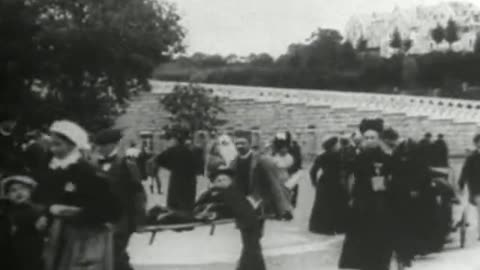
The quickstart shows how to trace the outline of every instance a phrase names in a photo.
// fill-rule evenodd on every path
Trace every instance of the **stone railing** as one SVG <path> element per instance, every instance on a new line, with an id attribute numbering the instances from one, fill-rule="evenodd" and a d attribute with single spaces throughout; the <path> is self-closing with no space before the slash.
<path id="1" fill-rule="evenodd" d="M 322 106 L 326 105 L 336 108 L 354 108 L 358 110 L 373 111 L 381 111 L 385 113 L 403 113 L 410 116 L 426 116 L 432 119 L 450 119 L 456 122 L 463 123 L 473 123 L 480 124 L 480 101 L 474 101 L 448 98 L 426 97 L 402 95 L 379 94 L 352 92 L 345 92 L 326 90 L 290 89 L 262 87 L 211 84 L 200 84 L 213 90 L 216 95 L 233 99 L 250 99 L 261 102 L 276 101 L 288 104 L 304 103 L 309 106 Z M 169 93 L 178 82 L 155 81 L 151 81 L 154 93 Z"/>

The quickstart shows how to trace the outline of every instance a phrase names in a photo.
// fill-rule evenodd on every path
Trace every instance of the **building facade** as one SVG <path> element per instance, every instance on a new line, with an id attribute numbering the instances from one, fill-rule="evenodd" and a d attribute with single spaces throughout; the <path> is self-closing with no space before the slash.
<path id="1" fill-rule="evenodd" d="M 458 34 L 460 39 L 451 46 L 454 51 L 473 51 L 477 35 L 480 31 L 480 9 L 472 3 L 458 2 L 444 2 L 439 4 L 431 6 L 418 6 L 413 8 L 405 9 L 395 8 L 392 12 L 384 13 L 375 13 L 364 15 L 356 15 L 351 17 L 346 26 L 345 33 L 345 37 L 355 45 L 361 37 L 366 40 L 368 48 L 378 48 L 382 56 L 388 57 L 396 52 L 389 46 L 393 33 L 397 28 L 403 39 L 412 39 L 412 46 L 407 53 L 412 54 L 422 54 L 437 50 L 448 50 L 449 44 L 445 41 L 438 44 L 431 38 L 431 32 L 439 24 L 445 28 L 449 19 L 455 20 L 458 27 Z"/>

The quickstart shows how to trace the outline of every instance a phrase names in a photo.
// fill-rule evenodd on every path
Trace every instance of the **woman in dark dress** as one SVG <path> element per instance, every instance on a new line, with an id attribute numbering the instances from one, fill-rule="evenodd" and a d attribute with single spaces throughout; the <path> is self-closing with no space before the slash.
<path id="1" fill-rule="evenodd" d="M 155 157 L 153 161 L 157 167 L 164 167 L 170 171 L 170 176 L 167 197 L 167 206 L 173 210 L 187 212 L 192 212 L 194 208 L 196 193 L 196 175 L 201 174 L 198 170 L 198 163 L 194 153 L 189 146 L 184 143 L 188 137 L 188 132 L 184 130 L 179 130 L 174 133 L 169 134 L 168 137 L 174 141 L 174 145 Z"/>
<path id="2" fill-rule="evenodd" d="M 390 217 L 391 210 L 387 200 L 388 178 L 390 174 L 389 169 L 390 157 L 380 148 L 379 141 L 379 134 L 381 131 L 381 125 L 374 124 L 370 125 L 368 123 L 363 131 L 363 142 L 361 151 L 356 158 L 353 170 L 355 178 L 355 181 L 353 185 L 351 207 L 351 219 L 344 243 L 339 264 L 340 268 L 368 270 L 387 270 L 389 269 L 393 246 L 391 216 Z"/>
<path id="3" fill-rule="evenodd" d="M 469 199 L 470 203 L 476 207 L 478 214 L 478 224 L 480 224 L 480 134 L 478 134 L 474 137 L 473 141 L 475 149 L 467 158 L 463 166 L 462 171 L 460 178 L 459 185 L 462 191 L 467 185 L 469 193 Z M 480 241 L 480 226 L 478 226 L 478 238 Z"/>
<path id="4" fill-rule="evenodd" d="M 345 186 L 341 182 L 341 169 L 342 171 L 339 140 L 336 136 L 327 140 L 323 143 L 324 153 L 317 157 L 310 171 L 310 176 L 313 186 L 316 187 L 316 194 L 309 224 L 309 230 L 314 233 L 325 234 L 343 233 L 345 228 L 345 216 L 347 208 L 347 204 L 348 200 Z M 319 177 L 316 176 L 321 169 L 322 175 Z"/>
<path id="5" fill-rule="evenodd" d="M 111 233 L 106 223 L 112 222 L 119 217 L 120 210 L 116 199 L 111 191 L 106 178 L 98 174 L 94 167 L 84 160 L 80 151 L 88 146 L 88 136 L 84 130 L 74 123 L 67 121 L 57 121 L 50 128 L 52 140 L 50 149 L 53 156 L 47 168 L 38 174 L 39 185 L 34 196 L 34 200 L 44 206 L 47 211 L 45 215 L 51 218 L 51 223 L 49 240 L 45 248 L 47 270 L 93 269 L 98 270 L 111 270 Z"/>

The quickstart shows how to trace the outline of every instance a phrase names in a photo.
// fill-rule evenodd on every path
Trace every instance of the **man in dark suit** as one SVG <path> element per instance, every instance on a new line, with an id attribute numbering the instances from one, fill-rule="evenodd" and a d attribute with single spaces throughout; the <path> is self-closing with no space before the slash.
<path id="1" fill-rule="evenodd" d="M 291 204 L 288 191 L 284 185 L 280 181 L 280 171 L 271 158 L 268 156 L 261 155 L 252 150 L 251 143 L 251 133 L 247 131 L 237 131 L 235 134 L 235 145 L 239 154 L 237 158 L 232 161 L 231 167 L 235 173 L 235 186 L 240 189 L 249 200 L 255 208 L 262 212 L 266 212 L 267 215 L 274 214 L 277 218 L 289 220 L 292 219 L 292 214 L 293 208 Z"/>
<path id="2" fill-rule="evenodd" d="M 109 129 L 99 132 L 95 138 L 95 142 L 96 152 L 100 154 L 102 158 L 99 161 L 100 168 L 106 175 L 109 180 L 114 193 L 122 206 L 123 212 L 122 218 L 115 224 L 114 239 L 114 256 L 115 260 L 114 264 L 115 270 L 134 270 L 129 262 L 129 257 L 126 250 L 130 236 L 142 222 L 145 215 L 146 196 L 141 182 L 139 170 L 136 161 L 120 155 L 118 148 L 118 143 L 122 137 L 122 131 L 115 129 Z"/>

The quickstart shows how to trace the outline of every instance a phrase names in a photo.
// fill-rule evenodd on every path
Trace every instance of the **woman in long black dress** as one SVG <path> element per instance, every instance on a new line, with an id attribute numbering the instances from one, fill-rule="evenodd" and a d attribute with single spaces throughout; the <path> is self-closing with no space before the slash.
<path id="1" fill-rule="evenodd" d="M 182 129 L 178 129 L 171 132 L 168 136 L 172 140 L 174 145 L 158 155 L 154 157 L 153 161 L 157 167 L 164 167 L 170 171 L 170 176 L 167 197 L 167 206 L 172 209 L 183 212 L 192 212 L 194 207 L 196 194 L 196 175 L 199 174 L 196 157 L 194 153 L 191 149 L 185 142 L 188 138 L 188 132 Z"/>
<path id="2" fill-rule="evenodd" d="M 52 154 L 48 167 L 38 173 L 37 177 L 39 184 L 35 194 L 34 199 L 46 209 L 45 215 L 52 218 L 49 240 L 46 249 L 46 269 L 51 270 L 88 269 L 111 270 L 112 257 L 110 256 L 112 246 L 110 230 L 106 224 L 115 221 L 119 216 L 121 210 L 117 200 L 113 194 L 106 178 L 99 174 L 95 168 L 85 161 L 80 151 L 88 145 L 88 135 L 83 129 L 74 123 L 67 121 L 56 121 L 50 129 L 52 140 L 50 149 Z"/>
<path id="3" fill-rule="evenodd" d="M 337 137 L 333 137 L 323 142 L 324 153 L 317 157 L 310 171 L 310 176 L 313 186 L 316 187 L 316 194 L 309 225 L 309 231 L 322 234 L 332 234 L 344 232 L 345 222 L 345 215 L 347 208 L 347 194 L 345 186 L 341 182 L 341 174 L 342 168 L 339 140 Z M 318 178 L 317 174 L 321 169 L 322 173 Z"/>
<path id="4" fill-rule="evenodd" d="M 340 268 L 368 270 L 388 270 L 392 254 L 393 244 L 392 235 L 391 210 L 387 198 L 390 158 L 379 146 L 379 134 L 382 130 L 375 124 L 373 124 L 363 130 L 363 142 L 362 149 L 357 157 L 353 168 L 355 179 L 352 192 L 351 211 L 352 215 L 343 248 L 339 264 Z"/>

